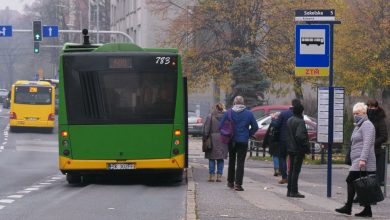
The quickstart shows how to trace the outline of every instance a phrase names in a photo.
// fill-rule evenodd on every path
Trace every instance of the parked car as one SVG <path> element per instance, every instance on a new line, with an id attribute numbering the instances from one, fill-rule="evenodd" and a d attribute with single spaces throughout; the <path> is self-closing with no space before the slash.
<path id="1" fill-rule="evenodd" d="M 0 101 L 2 104 L 7 97 L 9 91 L 6 89 L 0 89 Z"/>
<path id="2" fill-rule="evenodd" d="M 9 109 L 10 107 L 11 92 L 8 92 L 8 94 L 5 98 L 3 102 L 3 108 Z"/>
<path id="3" fill-rule="evenodd" d="M 269 105 L 265 106 L 256 106 L 251 109 L 252 113 L 253 113 L 255 118 L 257 119 L 261 118 L 266 115 L 271 115 L 269 114 L 276 112 L 280 112 L 289 109 L 290 106 L 286 105 Z"/>
<path id="4" fill-rule="evenodd" d="M 194 112 L 188 112 L 188 134 L 195 136 L 196 135 L 202 135 L 203 125 L 203 119 L 200 117 Z"/>
<path id="5" fill-rule="evenodd" d="M 271 122 L 271 115 L 267 115 L 257 120 L 257 121 L 259 128 L 255 134 L 254 136 L 257 141 L 263 141 L 267 130 Z M 306 115 L 304 115 L 304 118 L 309 137 L 309 141 L 316 141 L 317 135 L 317 126 L 316 119 Z"/>

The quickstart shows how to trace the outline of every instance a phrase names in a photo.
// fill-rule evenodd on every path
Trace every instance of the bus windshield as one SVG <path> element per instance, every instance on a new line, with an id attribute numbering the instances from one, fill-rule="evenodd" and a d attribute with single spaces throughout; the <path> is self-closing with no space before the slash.
<path id="1" fill-rule="evenodd" d="M 22 104 L 43 105 L 50 105 L 52 101 L 52 97 L 51 92 L 52 94 L 52 88 L 50 87 L 25 86 L 24 86 L 16 86 L 15 89 L 15 94 L 14 103 L 17 104 Z"/>
<path id="2" fill-rule="evenodd" d="M 176 99 L 177 69 L 158 68 L 154 68 L 149 65 L 144 65 L 142 61 L 137 65 L 137 63 L 133 64 L 131 68 L 119 69 L 110 68 L 106 57 L 97 57 L 102 60 L 93 64 L 89 64 L 89 58 L 81 58 L 72 60 L 73 65 L 67 66 L 71 68 L 64 72 L 64 83 L 69 124 L 142 124 L 173 123 L 175 111 Z M 96 63 L 104 63 L 108 66 L 97 66 Z M 141 57 L 141 60 L 147 61 L 149 57 Z M 92 66 L 95 69 L 87 69 Z"/>

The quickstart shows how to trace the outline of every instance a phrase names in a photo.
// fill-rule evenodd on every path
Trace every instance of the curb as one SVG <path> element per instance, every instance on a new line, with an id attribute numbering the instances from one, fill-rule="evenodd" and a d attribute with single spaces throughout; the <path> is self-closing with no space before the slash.
<path id="1" fill-rule="evenodd" d="M 193 180 L 192 170 L 192 166 L 190 165 L 187 169 L 187 192 L 186 211 L 186 220 L 198 220 L 196 213 L 196 192 L 195 183 Z"/>

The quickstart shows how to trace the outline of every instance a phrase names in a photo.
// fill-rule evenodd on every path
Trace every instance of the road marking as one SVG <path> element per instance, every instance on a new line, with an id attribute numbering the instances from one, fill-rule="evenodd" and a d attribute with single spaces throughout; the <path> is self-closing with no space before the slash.
<path id="1" fill-rule="evenodd" d="M 52 179 L 51 180 L 47 180 L 47 182 L 55 182 L 57 180 Z"/>
<path id="2" fill-rule="evenodd" d="M 2 145 L 8 144 L 7 143 L 7 142 L 3 142 Z"/>
<path id="3" fill-rule="evenodd" d="M 41 185 L 34 185 L 30 187 L 34 188 L 39 188 L 44 186 Z"/>
<path id="4" fill-rule="evenodd" d="M 0 206 L 0 210 L 6 207 L 1 205 Z"/>
<path id="5" fill-rule="evenodd" d="M 19 191 L 16 193 L 22 193 L 26 194 L 31 192 L 32 191 L 24 190 L 23 191 Z"/>
<path id="6" fill-rule="evenodd" d="M 38 184 L 45 185 L 49 185 L 53 183 L 42 182 L 44 183 L 40 183 Z"/>
<path id="7" fill-rule="evenodd" d="M 60 180 L 64 177 L 53 177 L 50 179 L 56 180 Z"/>
<path id="8" fill-rule="evenodd" d="M 39 190 L 39 188 L 27 188 L 23 190 L 27 191 L 32 191 Z"/>
<path id="9" fill-rule="evenodd" d="M 33 146 L 16 146 L 16 151 L 26 151 L 43 152 L 58 152 L 58 148 L 52 147 Z"/>
<path id="10" fill-rule="evenodd" d="M 24 196 L 22 195 L 11 195 L 6 198 L 21 198 Z"/>
<path id="11" fill-rule="evenodd" d="M 6 142 L 8 140 L 6 136 L 4 139 Z"/>
<path id="12" fill-rule="evenodd" d="M 14 200 L 10 199 L 2 199 L 1 201 L 0 199 L 0 203 L 8 203 L 9 204 L 14 202 Z"/>
<path id="13" fill-rule="evenodd" d="M 0 150 L 3 150 L 4 148 L 4 146 L 0 146 Z"/>

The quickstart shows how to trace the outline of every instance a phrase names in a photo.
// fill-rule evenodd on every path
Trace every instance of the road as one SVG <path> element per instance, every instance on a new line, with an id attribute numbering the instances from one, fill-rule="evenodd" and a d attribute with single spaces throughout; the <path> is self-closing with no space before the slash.
<path id="1" fill-rule="evenodd" d="M 98 178 L 88 185 L 69 185 L 58 169 L 57 129 L 51 134 L 35 131 L 27 131 L 15 133 L 9 133 L 8 117 L 9 109 L 0 109 L 0 216 L 0 220 L 24 220 L 83 219 L 83 220 L 92 219 L 179 219 L 185 219 L 186 191 L 186 183 L 174 184 L 168 181 L 160 181 L 160 177 L 138 176 L 115 176 L 111 179 L 107 177 Z"/>

